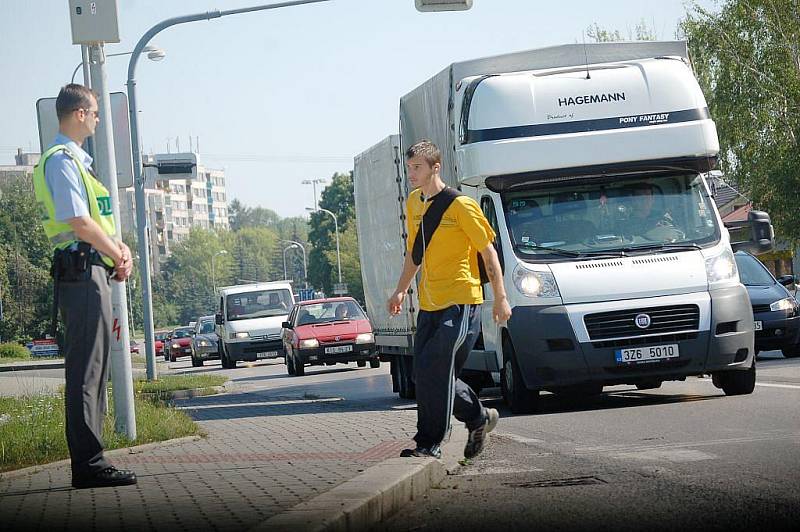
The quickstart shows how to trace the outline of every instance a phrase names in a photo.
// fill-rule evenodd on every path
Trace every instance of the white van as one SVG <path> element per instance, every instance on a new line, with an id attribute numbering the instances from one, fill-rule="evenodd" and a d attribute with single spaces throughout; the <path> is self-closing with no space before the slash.
<path id="1" fill-rule="evenodd" d="M 443 152 L 442 174 L 449 185 L 476 199 L 498 236 L 496 243 L 513 316 L 506 324 L 492 322 L 492 290 L 485 284 L 481 337 L 467 362 L 464 378 L 477 388 L 499 384 L 513 412 L 532 410 L 540 392 L 595 394 L 607 385 L 632 384 L 642 389 L 659 387 L 663 381 L 710 373 L 727 395 L 752 392 L 755 381 L 752 311 L 746 290 L 739 281 L 728 231 L 722 223 L 704 174 L 715 167 L 719 146 L 715 126 L 690 65 L 684 41 L 562 46 L 455 63 L 400 99 L 400 131 L 356 157 L 354 174 L 357 218 L 365 296 L 379 351 L 392 362 L 393 386 L 402 396 L 413 397 L 413 340 L 416 308 L 413 295 L 402 316 L 390 317 L 384 306 L 399 276 L 406 247 L 402 203 L 409 193 L 402 151 L 423 137 L 433 140 Z M 732 245 L 761 252 L 771 247 L 773 234 L 767 213 L 752 212 L 753 241 Z"/>
<path id="2" fill-rule="evenodd" d="M 218 310 L 216 314 L 217 333 L 219 337 L 219 349 L 222 366 L 229 369 L 236 367 L 236 361 L 253 361 L 264 359 L 283 357 L 284 353 L 281 337 L 282 326 L 294 304 L 292 287 L 289 281 L 269 282 L 223 287 L 218 290 Z"/>

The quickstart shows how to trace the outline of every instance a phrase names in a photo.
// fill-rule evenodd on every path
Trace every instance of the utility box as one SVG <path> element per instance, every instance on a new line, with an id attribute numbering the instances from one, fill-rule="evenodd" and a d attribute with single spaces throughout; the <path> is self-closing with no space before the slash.
<path id="1" fill-rule="evenodd" d="M 97 43 L 120 43 L 118 17 L 118 0 L 69 0 L 70 18 L 73 44 L 87 45 Z"/>

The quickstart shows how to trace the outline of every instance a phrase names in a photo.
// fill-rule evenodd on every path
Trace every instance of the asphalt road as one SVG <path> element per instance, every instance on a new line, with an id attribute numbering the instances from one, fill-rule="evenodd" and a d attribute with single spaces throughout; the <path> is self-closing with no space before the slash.
<path id="1" fill-rule="evenodd" d="M 501 417 L 492 442 L 483 455 L 448 478 L 422 501 L 415 501 L 379 528 L 391 531 L 432 530 L 707 530 L 783 530 L 800 518 L 800 360 L 786 360 L 775 352 L 766 354 L 758 360 L 758 385 L 752 396 L 726 397 L 706 379 L 690 378 L 684 382 L 664 383 L 660 389 L 644 391 L 624 386 L 607 388 L 602 396 L 589 400 L 565 402 L 556 395 L 544 395 L 539 414 L 514 417 L 496 397 L 487 399 L 487 404 L 500 409 Z"/>

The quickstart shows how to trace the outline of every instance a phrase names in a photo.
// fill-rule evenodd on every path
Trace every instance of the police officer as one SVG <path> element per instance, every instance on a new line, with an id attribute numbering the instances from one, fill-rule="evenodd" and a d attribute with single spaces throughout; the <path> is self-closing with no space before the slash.
<path id="1" fill-rule="evenodd" d="M 106 386 L 112 323 L 110 280 L 122 282 L 130 275 L 132 267 L 130 248 L 114 238 L 116 232 L 109 194 L 91 169 L 92 159 L 81 147 L 85 139 L 94 134 L 99 119 L 97 99 L 92 91 L 81 85 L 71 84 L 62 88 L 55 103 L 60 128 L 53 145 L 43 154 L 34 172 L 34 190 L 45 232 L 54 248 L 53 269 L 55 292 L 54 312 L 60 310 L 64 326 L 66 436 L 71 457 L 72 484 L 75 489 L 136 484 L 134 472 L 116 469 L 103 456 L 102 431 L 107 399 Z"/>

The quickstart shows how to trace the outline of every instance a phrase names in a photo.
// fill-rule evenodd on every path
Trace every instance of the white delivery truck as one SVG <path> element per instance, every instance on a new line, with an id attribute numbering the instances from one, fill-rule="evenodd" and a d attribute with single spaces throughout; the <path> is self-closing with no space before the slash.
<path id="1" fill-rule="evenodd" d="M 409 192 L 404 166 L 403 149 L 422 138 L 432 139 L 443 151 L 442 174 L 447 183 L 477 200 L 498 235 L 496 243 L 513 316 L 507 323 L 493 324 L 491 286 L 485 285 L 481 336 L 465 367 L 465 379 L 476 387 L 499 385 L 513 412 L 535 408 L 539 392 L 594 394 L 607 385 L 631 384 L 643 389 L 705 373 L 728 395 L 752 393 L 755 381 L 753 314 L 745 288 L 740 284 L 728 232 L 723 225 L 704 175 L 715 166 L 719 147 L 715 126 L 689 62 L 686 44 L 680 41 L 565 45 L 452 64 L 400 100 L 400 136 L 389 137 L 355 158 L 355 196 L 365 297 L 380 353 L 391 362 L 394 390 L 413 398 L 413 342 L 416 298 L 414 293 L 400 316 L 390 318 L 384 304 L 397 283 L 406 247 L 403 203 Z M 732 246 L 760 252 L 771 248 L 773 233 L 767 213 L 751 212 L 752 239 Z"/>
<path id="2" fill-rule="evenodd" d="M 219 352 L 222 366 L 227 369 L 236 368 L 236 361 L 253 361 L 281 357 L 285 357 L 282 339 L 282 323 L 286 321 L 294 303 L 291 281 L 276 281 L 223 287 L 218 289 L 218 309 L 215 316 L 217 334 L 219 338 Z"/>

